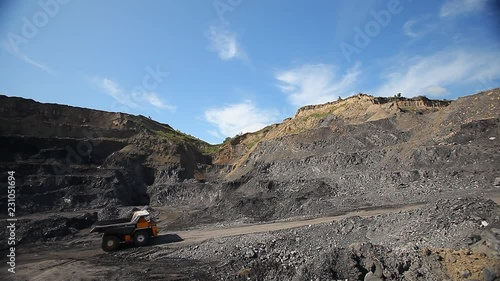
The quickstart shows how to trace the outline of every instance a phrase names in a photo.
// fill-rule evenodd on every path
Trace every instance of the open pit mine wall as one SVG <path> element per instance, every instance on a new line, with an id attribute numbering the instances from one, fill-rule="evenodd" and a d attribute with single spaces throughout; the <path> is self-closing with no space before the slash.
<path id="1" fill-rule="evenodd" d="M 426 201 L 442 193 L 466 189 L 472 192 L 477 189 L 499 188 L 494 184 L 500 179 L 500 110 L 500 91 L 496 89 L 452 101 L 434 101 L 421 98 L 415 100 L 391 98 L 377 98 L 361 95 L 323 105 L 303 107 L 294 117 L 255 133 L 244 134 L 224 144 L 216 160 L 219 165 L 227 164 L 230 168 L 220 174 L 243 199 L 231 205 L 235 209 L 247 210 L 258 209 L 263 213 L 279 217 L 283 215 L 299 215 L 324 210 L 337 210 L 343 207 L 360 207 L 393 204 L 410 201 Z"/>
<path id="2" fill-rule="evenodd" d="M 211 157 L 201 153 L 198 147 L 179 138 L 169 126 L 138 116 L 39 103 L 26 99 L 0 97 L 0 130 L 1 169 L 17 171 L 20 209 L 30 212 L 59 209 L 96 208 L 111 205 L 181 205 L 190 204 L 201 208 L 208 215 L 230 217 L 246 216 L 264 220 L 297 215 L 316 214 L 324 210 L 395 204 L 409 200 L 425 201 L 440 193 L 460 189 L 493 188 L 500 174 L 499 125 L 500 90 L 496 89 L 452 101 L 411 100 L 358 95 L 341 101 L 300 109 L 294 117 L 256 132 L 236 137 L 223 144 L 220 150 Z M 85 142 L 91 142 L 92 154 L 79 153 Z"/>
<path id="3" fill-rule="evenodd" d="M 51 210 L 61 210 L 79 208 L 97 208 L 109 205 L 145 205 L 151 203 L 147 188 L 157 182 L 175 182 L 194 177 L 200 166 L 210 163 L 210 157 L 204 155 L 191 144 L 174 141 L 180 134 L 167 125 L 156 122 L 146 117 L 52 104 L 43 104 L 28 99 L 0 96 L 0 170 L 7 171 L 12 170 L 16 172 L 19 214 Z M 0 178 L 6 182 L 6 174 L 1 174 Z M 8 200 L 1 200 L 0 204 L 4 204 Z"/>

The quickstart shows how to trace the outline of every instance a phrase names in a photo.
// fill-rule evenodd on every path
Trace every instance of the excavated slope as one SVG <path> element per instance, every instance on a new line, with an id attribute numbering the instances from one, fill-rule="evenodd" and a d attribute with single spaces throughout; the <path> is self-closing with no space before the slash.
<path id="1" fill-rule="evenodd" d="M 12 170 L 16 172 L 19 213 L 31 213 L 48 210 L 59 210 L 79 208 L 96 208 L 108 205 L 144 205 L 150 203 L 148 187 L 159 181 L 163 182 L 189 178 L 203 177 L 203 166 L 210 163 L 210 157 L 201 152 L 210 148 L 209 144 L 176 131 L 170 127 L 141 116 L 87 109 L 54 104 L 43 104 L 28 99 L 0 96 L 0 167 L 2 171 Z M 2 174 L 2 180 L 6 183 L 6 174 Z M 6 204 L 7 200 L 1 200 L 0 205 Z"/>
<path id="2" fill-rule="evenodd" d="M 499 125 L 500 89 L 495 89 L 451 101 L 435 101 L 424 98 L 379 98 L 361 94 L 336 102 L 300 108 L 294 117 L 256 132 L 236 137 L 223 144 L 217 153 L 213 154 L 217 148 L 144 117 L 47 104 L 16 98 L 0 97 L 2 157 L 0 164 L 3 170 L 16 170 L 19 176 L 20 204 L 26 212 L 63 209 L 98 208 L 108 205 L 142 205 L 182 207 L 187 210 L 171 226 L 180 228 L 198 223 L 239 219 L 252 220 L 270 220 L 303 215 L 312 216 L 361 208 L 427 201 L 442 194 L 464 190 L 481 190 L 495 188 L 495 182 L 500 182 Z M 86 142 L 91 144 L 91 154 L 84 153 Z"/>
<path id="3" fill-rule="evenodd" d="M 249 216 L 265 219 L 322 212 L 334 212 L 341 209 L 425 201 L 441 194 L 462 190 L 474 190 L 494 188 L 500 177 L 500 155 L 499 151 L 500 129 L 500 88 L 457 99 L 456 101 L 434 101 L 423 98 L 410 99 L 378 98 L 361 94 L 338 102 L 301 108 L 294 117 L 260 131 L 239 136 L 225 143 L 213 162 L 227 168 L 218 170 L 228 183 L 228 188 L 240 195 L 241 199 L 228 203 L 227 209 L 239 210 Z"/>

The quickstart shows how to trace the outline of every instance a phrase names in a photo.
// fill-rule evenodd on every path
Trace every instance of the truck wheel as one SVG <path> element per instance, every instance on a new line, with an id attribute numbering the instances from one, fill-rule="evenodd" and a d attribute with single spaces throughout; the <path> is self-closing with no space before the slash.
<path id="1" fill-rule="evenodd" d="M 139 231 L 135 233 L 133 237 L 133 241 L 136 246 L 144 246 L 148 244 L 149 240 L 149 233 L 148 233 L 145 231 Z"/>
<path id="2" fill-rule="evenodd" d="M 102 239 L 102 249 L 107 252 L 109 252 L 117 250 L 119 246 L 119 242 L 120 244 L 118 237 L 110 235 L 104 235 Z"/>

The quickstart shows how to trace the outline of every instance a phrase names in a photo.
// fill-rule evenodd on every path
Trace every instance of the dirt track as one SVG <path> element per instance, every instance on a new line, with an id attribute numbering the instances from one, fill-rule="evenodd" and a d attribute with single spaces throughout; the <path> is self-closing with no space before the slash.
<path id="1" fill-rule="evenodd" d="M 84 232 L 77 243 L 67 241 L 64 245 L 56 244 L 25 248 L 19 247 L 16 280 L 46 280 L 50 277 L 54 280 L 95 280 L 101 278 L 105 272 L 121 269 L 125 264 L 113 267 L 88 265 L 97 259 L 108 259 L 112 254 L 103 253 L 98 242 L 94 236 L 91 240 Z M 354 211 L 343 215 L 323 217 L 314 219 L 300 220 L 223 228 L 213 228 L 176 232 L 176 236 L 180 237 L 183 241 L 168 239 L 163 239 L 173 234 L 168 234 L 160 229 L 160 236 L 154 245 L 135 251 L 156 251 L 151 248 L 161 248 L 182 247 L 200 243 L 209 239 L 288 229 L 318 224 L 340 220 L 347 217 L 357 216 L 366 217 L 402 211 L 416 208 L 422 205 L 410 205 L 401 207 Z M 133 263 L 138 265 L 137 270 L 141 269 L 139 263 Z M 184 261 L 176 261 L 182 263 Z"/>
<path id="2" fill-rule="evenodd" d="M 161 271 L 161 280 L 210 280 L 207 276 L 192 277 L 198 276 L 200 264 L 193 260 L 176 259 L 168 260 L 171 266 L 167 268 L 162 268 L 165 259 L 157 263 L 145 260 L 146 256 L 166 250 L 171 251 L 181 250 L 211 239 L 282 230 L 332 222 L 355 216 L 368 217 L 415 209 L 424 205 L 422 204 L 411 205 L 354 211 L 341 215 L 302 220 L 298 220 L 252 225 L 235 226 L 222 228 L 210 227 L 199 229 L 180 231 L 173 233 L 160 229 L 160 235 L 149 247 L 139 248 L 124 247 L 122 251 L 115 253 L 104 253 L 100 248 L 100 239 L 96 236 L 89 236 L 88 230 L 84 230 L 73 240 L 65 242 L 19 246 L 18 253 L 15 280 L 98 280 L 112 276 L 116 276 L 116 272 L 120 271 L 120 280 L 129 280 L 129 274 L 136 274 L 145 270 Z M 490 193 L 491 197 L 496 203 L 500 203 L 500 193 Z M 2 274 L 7 271 L 2 268 Z"/>
<path id="3" fill-rule="evenodd" d="M 175 233 L 183 239 L 179 244 L 194 244 L 202 242 L 209 239 L 242 235 L 263 232 L 274 231 L 319 224 L 340 220 L 349 217 L 356 216 L 367 217 L 413 209 L 423 205 L 424 204 L 417 204 L 400 207 L 384 208 L 369 210 L 354 211 L 343 215 L 322 217 L 313 219 L 288 221 L 263 224 L 242 226 L 226 228 L 185 231 L 182 231 Z"/>

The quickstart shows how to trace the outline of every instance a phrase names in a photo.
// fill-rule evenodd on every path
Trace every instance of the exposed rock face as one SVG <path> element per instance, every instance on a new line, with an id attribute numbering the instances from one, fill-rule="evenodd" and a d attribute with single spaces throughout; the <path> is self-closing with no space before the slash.
<path id="1" fill-rule="evenodd" d="M 173 130 L 170 126 L 161 124 L 144 117 L 51 104 L 42 104 L 31 100 L 0 96 L 0 154 L 0 170 L 5 171 L 11 170 L 16 171 L 18 202 L 18 214 L 50 210 L 81 208 L 96 208 L 108 205 L 149 205 L 148 187 L 158 182 L 176 182 L 204 174 L 203 165 L 210 163 L 210 158 L 199 150 L 210 146 L 208 144 Z M 0 204 L 2 208 L 7 201 L 3 199 Z M 6 173 L 0 176 L 6 182 Z"/>
<path id="2" fill-rule="evenodd" d="M 238 210 L 248 216 L 263 219 L 274 219 L 288 216 L 335 212 L 347 208 L 426 201 L 441 194 L 467 189 L 474 190 L 495 188 L 495 182 L 500 172 L 499 136 L 500 132 L 500 90 L 496 89 L 451 101 L 431 101 L 424 98 L 413 99 L 381 98 L 359 95 L 337 102 L 301 108 L 295 117 L 257 132 L 243 135 L 226 142 L 213 161 L 220 165 L 227 165 L 228 169 L 219 172 L 242 198 L 228 203 L 227 209 Z"/>
<path id="3" fill-rule="evenodd" d="M 48 104 L 17 98 L 0 97 L 1 165 L 2 170 L 15 170 L 18 174 L 18 191 L 22 196 L 19 201 L 24 212 L 58 209 L 99 208 L 109 205 L 144 205 L 195 206 L 198 211 L 178 221 L 206 221 L 242 218 L 265 220 L 294 216 L 333 213 L 355 208 L 426 201 L 440 194 L 465 189 L 493 189 L 500 174 L 500 156 L 498 152 L 500 136 L 500 90 L 496 89 L 452 101 L 435 101 L 424 98 L 377 98 L 362 94 L 336 102 L 300 108 L 294 117 L 256 132 L 236 137 L 223 144 L 218 152 L 210 154 L 216 148 L 144 117 Z"/>
<path id="4" fill-rule="evenodd" d="M 235 138 L 225 144 L 219 154 L 215 157 L 214 162 L 220 164 L 235 164 L 241 162 L 241 158 L 246 159 L 245 154 L 249 154 L 258 142 L 265 141 L 299 135 L 307 137 L 317 129 L 322 128 L 330 128 L 336 136 L 342 137 L 351 133 L 359 125 L 373 121 L 384 120 L 392 124 L 400 131 L 411 133 L 421 133 L 424 128 L 428 133 L 423 136 L 413 135 L 414 138 L 428 140 L 433 137 L 430 133 L 437 135 L 445 135 L 458 129 L 459 126 L 479 120 L 499 118 L 497 111 L 499 100 L 499 90 L 495 89 L 472 96 L 465 97 L 453 102 L 449 101 L 430 100 L 424 97 L 419 97 L 411 99 L 403 98 L 388 98 L 374 97 L 361 94 L 342 100 L 319 105 L 305 106 L 299 109 L 294 117 L 286 119 L 283 123 L 269 126 L 257 132 L 245 134 Z M 232 151 L 232 157 L 228 157 L 227 151 Z M 345 131 L 346 125 L 351 131 Z"/>
<path id="5" fill-rule="evenodd" d="M 165 226 L 171 232 L 189 227 L 204 228 L 203 224 L 226 225 L 307 216 L 339 215 L 348 211 L 400 205 L 396 212 L 370 216 L 343 216 L 336 221 L 303 227 L 211 239 L 200 243 L 158 248 L 154 246 L 94 256 L 85 264 L 88 269 L 98 267 L 108 276 L 121 280 L 153 279 L 171 272 L 175 279 L 179 270 L 194 272 L 187 280 L 401 280 L 496 280 L 500 275 L 500 206 L 484 197 L 499 193 L 500 179 L 500 88 L 452 101 L 434 101 L 423 98 L 377 98 L 361 94 L 341 101 L 301 108 L 294 117 L 256 132 L 235 137 L 220 146 L 213 146 L 141 116 L 38 103 L 30 100 L 0 96 L 0 171 L 16 170 L 17 215 L 31 214 L 19 220 L 23 226 L 16 236 L 20 244 L 53 241 L 71 241 L 98 219 L 129 216 L 133 205 L 149 205 L 167 210 Z M 0 196 L 0 207 L 6 209 L 6 193 Z M 8 237 L 5 227 L 0 233 L 0 240 Z M 407 208 L 410 203 L 421 203 L 418 208 Z M 0 176 L 0 181 L 7 182 L 5 173 Z M 166 268 L 165 264 L 179 265 Z"/>

